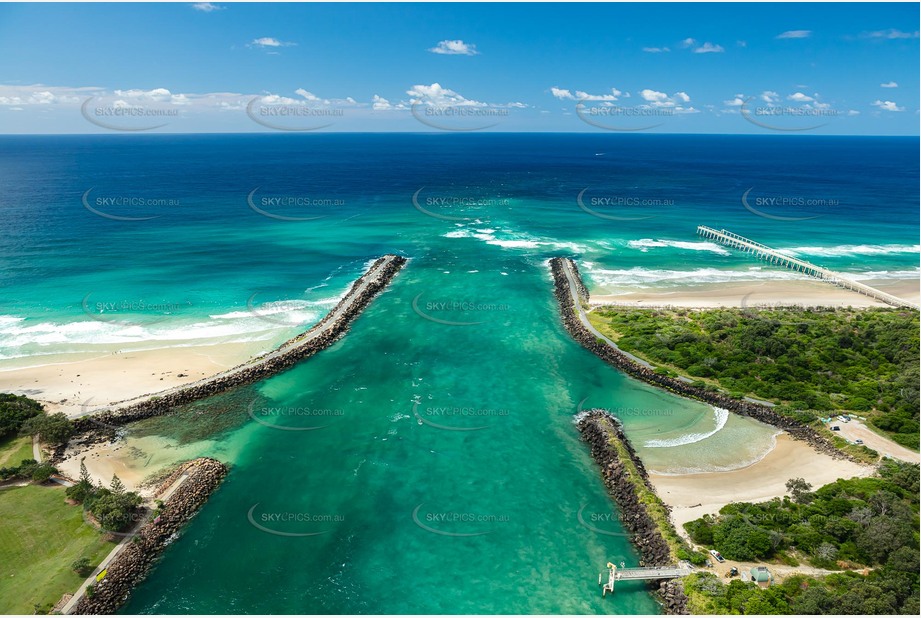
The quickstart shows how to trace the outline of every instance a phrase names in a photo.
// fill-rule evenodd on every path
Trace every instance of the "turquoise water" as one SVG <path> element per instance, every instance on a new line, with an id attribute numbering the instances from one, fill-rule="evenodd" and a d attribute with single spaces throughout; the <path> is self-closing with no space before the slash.
<path id="1" fill-rule="evenodd" d="M 790 277 L 694 237 L 697 224 L 724 227 L 859 277 L 917 277 L 917 140 L 685 136 L 541 136 L 321 135 L 315 136 L 213 136 L 2 138 L 0 176 L 9 212 L 0 242 L 4 296 L 0 317 L 0 369 L 115 351 L 247 340 L 267 349 L 320 319 L 372 259 L 388 251 L 407 255 L 412 261 L 338 344 L 283 374 L 132 429 L 126 443 L 151 470 L 172 459 L 211 454 L 233 465 L 226 481 L 122 611 L 132 613 L 656 613 L 657 605 L 642 584 L 622 584 L 613 599 L 601 599 L 596 576 L 608 560 L 634 565 L 637 560 L 572 419 L 581 405 L 614 410 L 650 468 L 664 472 L 714 470 L 759 458 L 773 443 L 771 428 L 660 392 L 626 378 L 572 342 L 560 326 L 546 260 L 555 255 L 574 255 L 594 290 L 618 291 L 734 280 Z M 751 185 L 762 191 L 839 200 L 833 209 L 783 212 L 823 216 L 793 223 L 755 216 L 738 199 Z M 666 198 L 674 204 L 604 212 L 655 218 L 614 222 L 580 211 L 576 197 L 586 187 L 597 194 Z M 246 201 L 254 190 L 258 206 L 278 217 L 323 217 L 297 223 L 259 214 Z M 283 205 L 257 196 L 308 196 L 318 203 Z M 155 201 L 115 206 L 97 198 L 114 195 Z M 92 213 L 83 200 L 110 216 L 157 218 L 128 222 Z"/>

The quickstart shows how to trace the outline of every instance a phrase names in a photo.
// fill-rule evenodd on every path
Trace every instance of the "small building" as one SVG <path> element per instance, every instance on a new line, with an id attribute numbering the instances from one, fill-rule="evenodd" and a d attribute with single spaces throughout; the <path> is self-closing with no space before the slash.
<path id="1" fill-rule="evenodd" d="M 761 587 L 766 588 L 770 586 L 773 582 L 773 578 L 767 567 L 763 566 L 757 566 L 750 569 L 751 580 L 756 583 Z"/>

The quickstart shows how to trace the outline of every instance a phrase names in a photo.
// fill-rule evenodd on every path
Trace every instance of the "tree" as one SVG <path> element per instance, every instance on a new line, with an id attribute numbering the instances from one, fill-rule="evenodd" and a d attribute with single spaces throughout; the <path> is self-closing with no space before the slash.
<path id="1" fill-rule="evenodd" d="M 114 494 L 119 495 L 123 494 L 126 490 L 124 484 L 120 480 L 116 473 L 112 479 L 110 485 L 110 489 Z"/>
<path id="2" fill-rule="evenodd" d="M 24 422 L 20 428 L 20 435 L 37 435 L 40 441 L 47 444 L 56 445 L 64 444 L 73 434 L 74 430 L 73 423 L 62 413 L 57 413 L 52 415 L 41 415 L 33 417 Z"/>
<path id="3" fill-rule="evenodd" d="M 796 478 L 787 480 L 786 487 L 793 497 L 794 501 L 800 504 L 805 504 L 812 500 L 812 494 L 808 492 L 812 489 L 812 485 L 808 483 L 802 478 Z"/>
<path id="4" fill-rule="evenodd" d="M 0 393 L 0 438 L 18 433 L 23 423 L 31 418 L 42 414 L 44 410 L 42 404 L 23 396 L 19 396 L 7 393 Z"/>
<path id="5" fill-rule="evenodd" d="M 84 557 L 73 561 L 71 564 L 71 570 L 77 574 L 81 576 L 85 576 L 86 572 L 90 569 L 90 562 L 88 558 Z"/>
<path id="6" fill-rule="evenodd" d="M 81 459 L 79 481 L 75 484 L 65 490 L 65 495 L 70 499 L 78 503 L 84 503 L 92 494 L 94 489 L 91 477 L 85 464 L 85 457 Z"/>

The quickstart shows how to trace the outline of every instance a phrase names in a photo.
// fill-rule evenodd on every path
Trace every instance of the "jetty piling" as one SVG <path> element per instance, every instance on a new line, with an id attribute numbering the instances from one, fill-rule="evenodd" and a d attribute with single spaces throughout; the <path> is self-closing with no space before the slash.
<path id="1" fill-rule="evenodd" d="M 719 230 L 701 225 L 697 227 L 697 234 L 703 237 L 721 244 L 753 255 L 758 259 L 766 261 L 773 265 L 778 265 L 832 284 L 867 296 L 896 307 L 903 307 L 919 310 L 918 305 L 850 279 L 832 271 L 799 259 L 784 254 L 770 247 L 724 229 Z"/>

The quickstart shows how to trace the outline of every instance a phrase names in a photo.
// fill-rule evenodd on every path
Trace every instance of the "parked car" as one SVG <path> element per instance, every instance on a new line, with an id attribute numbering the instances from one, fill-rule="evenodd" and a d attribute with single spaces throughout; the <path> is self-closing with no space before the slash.
<path id="1" fill-rule="evenodd" d="M 727 573 L 726 572 L 726 577 L 730 578 L 739 576 L 739 571 L 737 567 L 731 567 Z"/>
<path id="2" fill-rule="evenodd" d="M 723 557 L 718 551 L 714 550 L 710 550 L 709 552 L 717 561 L 721 563 L 725 561 Z"/>
<path id="3" fill-rule="evenodd" d="M 864 443 L 862 439 L 857 439 L 853 442 L 857 445 L 863 445 Z"/>
<path id="4" fill-rule="evenodd" d="M 835 425 L 837 426 L 832 426 L 831 429 L 833 431 L 840 431 L 840 426 Z"/>

